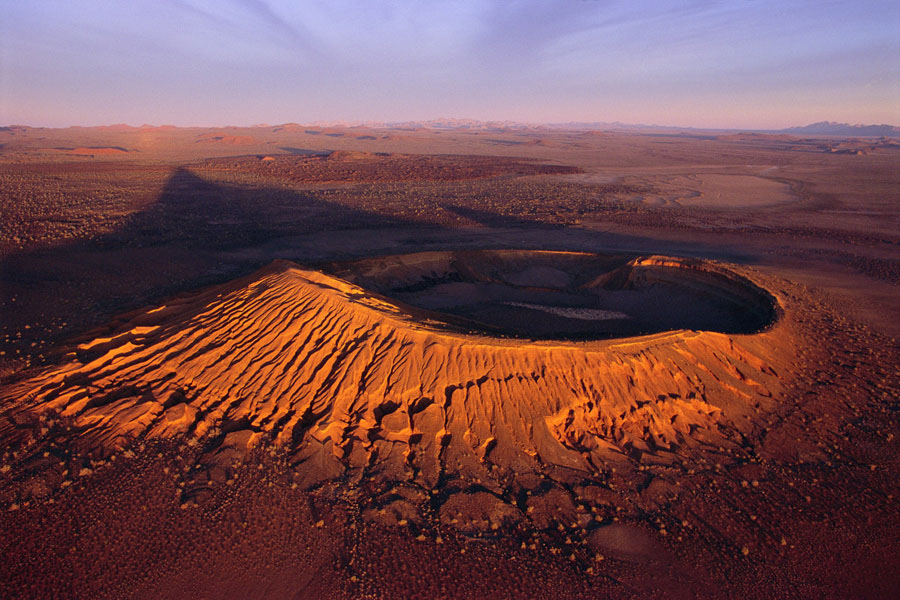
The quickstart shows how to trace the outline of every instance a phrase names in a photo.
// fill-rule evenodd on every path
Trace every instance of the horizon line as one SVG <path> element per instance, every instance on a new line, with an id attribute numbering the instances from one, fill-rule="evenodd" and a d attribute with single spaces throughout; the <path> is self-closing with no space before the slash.
<path id="1" fill-rule="evenodd" d="M 276 123 L 231 124 L 203 124 L 177 125 L 170 123 L 132 125 L 124 122 L 58 126 L 15 123 L 0 126 L 1 128 L 24 127 L 34 129 L 87 129 L 116 127 L 134 129 L 164 128 L 183 129 L 244 129 L 277 127 L 290 125 L 315 128 L 332 127 L 355 128 L 391 128 L 399 126 L 417 126 L 425 128 L 448 129 L 462 129 L 469 125 L 479 125 L 535 128 L 546 127 L 582 129 L 605 127 L 644 128 L 655 128 L 708 131 L 779 132 L 821 125 L 843 126 L 856 128 L 887 127 L 900 129 L 900 125 L 885 123 L 849 123 L 828 120 L 779 128 L 753 127 L 728 127 L 685 125 L 672 125 L 656 123 L 629 123 L 618 121 L 521 121 L 513 119 L 481 119 L 461 117 L 438 117 L 427 119 L 393 120 L 318 120 L 304 123 L 291 121 Z M 443 122 L 459 122 L 457 126 L 435 127 L 428 126 Z"/>

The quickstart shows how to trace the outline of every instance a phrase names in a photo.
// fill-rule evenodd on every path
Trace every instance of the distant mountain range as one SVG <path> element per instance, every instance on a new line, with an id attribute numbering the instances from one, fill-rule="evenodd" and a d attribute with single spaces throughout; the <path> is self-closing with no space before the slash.
<path id="1" fill-rule="evenodd" d="M 900 127 L 885 124 L 875 125 L 860 125 L 823 121 L 804 126 L 787 128 L 778 130 L 747 130 L 665 126 L 661 125 L 629 124 L 618 122 L 575 122 L 553 123 L 526 123 L 511 121 L 481 121 L 473 119 L 434 119 L 436 120 L 370 124 L 384 127 L 401 128 L 460 129 L 478 131 L 493 131 L 542 128 L 547 129 L 627 131 L 641 130 L 689 132 L 690 131 L 751 131 L 756 132 L 801 135 L 819 135 L 869 137 L 900 137 Z"/>
<path id="2" fill-rule="evenodd" d="M 780 133 L 815 135 L 831 135 L 850 136 L 873 137 L 895 137 L 900 136 L 900 127 L 885 124 L 875 125 L 853 125 L 842 123 L 823 121 L 800 127 L 796 127 L 779 130 Z"/>
<path id="3" fill-rule="evenodd" d="M 808 136 L 887 137 L 900 139 L 900 127 L 886 124 L 872 125 L 852 124 L 824 121 L 802 126 L 774 130 L 705 128 L 623 123 L 619 122 L 570 122 L 542 123 L 510 121 L 483 121 L 475 119 L 442 118 L 422 121 L 387 122 L 357 121 L 319 121 L 305 124 L 289 123 L 278 125 L 257 124 L 252 127 L 275 128 L 281 130 L 303 130 L 307 128 L 366 128 L 456 130 L 475 132 L 491 132 L 535 130 L 600 131 L 638 132 L 688 135 L 728 133 L 743 133 L 780 134 Z M 171 125 L 154 126 L 145 124 L 138 127 L 125 124 L 94 126 L 93 128 L 109 131 L 164 130 L 177 128 Z M 26 126 L 0 127 L 0 132 L 6 131 L 11 132 L 15 129 L 32 129 Z M 244 129 L 247 127 L 227 126 L 214 129 Z"/>

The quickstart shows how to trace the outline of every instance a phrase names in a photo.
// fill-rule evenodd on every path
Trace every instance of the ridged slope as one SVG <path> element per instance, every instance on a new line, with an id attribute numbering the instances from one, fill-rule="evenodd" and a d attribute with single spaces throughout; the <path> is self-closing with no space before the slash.
<path id="1" fill-rule="evenodd" d="M 760 334 L 739 336 L 685 331 L 613 341 L 578 344 L 540 343 L 459 335 L 433 328 L 397 305 L 337 278 L 279 261 L 246 278 L 138 315 L 120 332 L 80 345 L 64 364 L 0 390 L 0 403 L 21 412 L 53 412 L 72 419 L 82 441 L 95 447 L 122 448 L 135 437 L 166 438 L 181 436 L 209 446 L 208 459 L 228 463 L 265 438 L 292 453 L 305 483 L 312 484 L 361 469 L 395 480 L 413 480 L 430 487 L 452 477 L 480 478 L 488 487 L 503 474 L 541 473 L 553 469 L 587 474 L 630 457 L 668 461 L 698 445 L 729 446 L 739 442 L 759 412 L 771 406 L 781 386 L 774 367 L 789 350 L 790 337 L 782 324 Z"/>

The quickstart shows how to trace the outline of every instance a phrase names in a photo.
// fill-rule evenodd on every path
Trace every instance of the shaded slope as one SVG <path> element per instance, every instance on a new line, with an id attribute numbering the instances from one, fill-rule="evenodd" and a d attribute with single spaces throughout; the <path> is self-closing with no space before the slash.
<path id="1" fill-rule="evenodd" d="M 440 251 L 385 256 L 322 265 L 325 271 L 406 304 L 441 312 L 439 317 L 464 329 L 528 339 L 583 340 L 629 337 L 685 329 L 744 334 L 755 333 L 769 326 L 778 314 L 774 299 L 764 290 L 725 268 L 684 259 L 675 260 L 664 257 L 514 249 L 510 250 Z"/>

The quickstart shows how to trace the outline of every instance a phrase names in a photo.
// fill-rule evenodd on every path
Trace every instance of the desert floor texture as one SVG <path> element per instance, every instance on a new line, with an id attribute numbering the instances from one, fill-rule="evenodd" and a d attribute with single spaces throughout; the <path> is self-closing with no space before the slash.
<path id="1" fill-rule="evenodd" d="M 889 139 L 812 138 L 707 132 L 317 127 L 286 125 L 218 129 L 119 126 L 66 129 L 0 127 L 0 597 L 21 598 L 896 598 L 900 584 L 900 142 Z"/>

